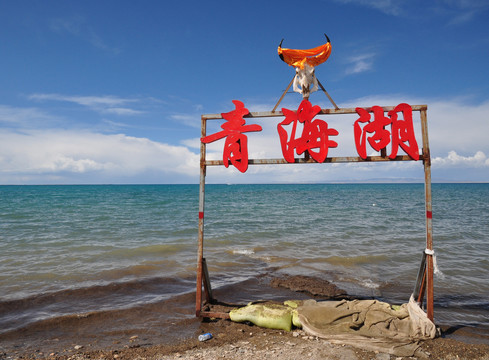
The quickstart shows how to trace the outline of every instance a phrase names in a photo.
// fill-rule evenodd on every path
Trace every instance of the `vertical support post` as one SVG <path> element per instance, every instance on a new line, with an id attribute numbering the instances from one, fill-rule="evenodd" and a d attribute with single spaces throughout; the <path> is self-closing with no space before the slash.
<path id="1" fill-rule="evenodd" d="M 426 249 L 433 250 L 432 207 L 431 178 L 431 161 L 428 137 L 427 119 L 426 110 L 421 110 L 420 113 L 422 130 L 423 146 L 423 158 L 425 178 L 425 196 L 426 218 Z M 434 311 L 433 306 L 434 300 L 433 255 L 427 254 L 426 265 L 426 302 L 427 316 L 432 322 L 434 318 Z"/>
<path id="2" fill-rule="evenodd" d="M 208 272 L 206 260 L 205 258 L 202 259 L 203 271 L 203 277 L 204 291 L 206 298 L 206 302 L 208 303 L 212 302 L 213 298 L 212 295 L 212 291 L 209 274 Z"/>
<path id="3" fill-rule="evenodd" d="M 198 237 L 197 271 L 196 304 L 196 316 L 199 316 L 202 309 L 202 293 L 203 271 L 203 264 L 204 260 L 203 255 L 204 227 L 204 214 L 205 192 L 205 186 L 206 166 L 205 162 L 206 156 L 206 145 L 201 140 L 200 149 L 200 181 L 199 192 Z M 201 138 L 206 137 L 206 119 L 203 115 L 201 118 Z"/>
<path id="4" fill-rule="evenodd" d="M 318 82 L 318 84 L 322 90 L 326 95 L 336 110 L 340 109 L 338 107 L 329 94 L 325 89 L 322 84 L 321 84 L 319 80 L 317 80 Z"/>
<path id="5" fill-rule="evenodd" d="M 273 112 L 275 112 L 277 108 L 283 99 L 285 95 L 288 91 L 292 85 L 295 78 L 295 74 L 294 76 L 284 92 L 276 104 L 272 111 Z"/>
<path id="6" fill-rule="evenodd" d="M 420 267 L 418 272 L 417 279 L 413 293 L 414 296 L 413 296 L 415 300 L 419 303 L 423 301 L 425 289 L 426 279 L 426 254 L 424 250 L 423 252 Z"/>

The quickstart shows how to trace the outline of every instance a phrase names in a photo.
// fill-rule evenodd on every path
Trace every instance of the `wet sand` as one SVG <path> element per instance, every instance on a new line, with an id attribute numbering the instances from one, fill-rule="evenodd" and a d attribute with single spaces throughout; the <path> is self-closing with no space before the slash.
<path id="1" fill-rule="evenodd" d="M 111 345 L 100 348 L 100 338 L 94 333 L 90 342 L 80 345 L 73 339 L 72 343 L 61 346 L 62 339 L 46 339 L 42 340 L 44 350 L 32 348 L 28 351 L 19 348 L 8 353 L 0 353 L 0 359 L 61 359 L 65 360 L 100 359 L 202 359 L 355 359 L 404 359 L 390 355 L 363 350 L 348 346 L 333 345 L 324 340 L 308 336 L 301 331 L 288 332 L 266 329 L 224 320 L 205 322 L 196 319 L 178 326 L 187 326 L 195 330 L 192 337 L 176 339 L 167 344 L 165 338 L 152 344 L 144 332 L 120 334 L 119 340 Z M 440 338 L 422 343 L 420 355 L 412 358 L 425 358 L 423 354 L 432 359 L 489 359 L 489 351 L 488 338 L 477 338 L 471 333 L 464 334 L 476 342 L 487 342 L 473 344 L 445 338 Z M 215 337 L 205 342 L 198 342 L 197 335 L 205 332 L 211 332 Z M 81 344 L 86 339 L 79 339 Z"/>
<path id="2" fill-rule="evenodd" d="M 203 320 L 195 317 L 195 293 L 191 293 L 174 297 L 169 300 L 129 309 L 79 314 L 44 320 L 16 330 L 0 334 L 0 359 L 212 359 L 373 359 L 401 359 L 387 354 L 365 351 L 347 346 L 333 345 L 324 340 L 309 336 L 298 330 L 289 332 L 260 328 L 247 323 L 240 324 L 225 320 Z M 322 280 L 313 281 L 302 277 L 292 277 L 285 279 L 269 280 L 261 279 L 241 283 L 238 289 L 232 286 L 215 290 L 215 298 L 225 298 L 233 303 L 243 303 L 245 298 L 251 301 L 272 297 L 276 300 L 310 298 L 322 299 L 348 297 L 343 291 Z M 455 324 L 442 328 L 442 337 L 422 343 L 420 357 L 424 354 L 433 359 L 489 359 L 489 332 L 484 329 L 462 327 Z M 213 338 L 205 342 L 197 341 L 198 334 L 212 332 Z M 309 293 L 307 289 L 313 289 L 314 294 Z"/>

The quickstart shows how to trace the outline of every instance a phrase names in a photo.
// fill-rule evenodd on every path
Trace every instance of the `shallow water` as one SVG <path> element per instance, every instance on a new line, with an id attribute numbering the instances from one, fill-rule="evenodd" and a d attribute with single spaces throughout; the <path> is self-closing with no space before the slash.
<path id="1" fill-rule="evenodd" d="M 35 325 L 39 320 L 49 321 L 87 313 L 107 314 L 116 311 L 131 311 L 177 299 L 194 291 L 197 245 L 198 185 L 150 185 L 80 186 L 0 186 L 0 333 Z M 320 184 L 314 185 L 207 185 L 205 215 L 205 255 L 214 289 L 235 284 L 232 291 L 222 293 L 224 298 L 233 298 L 237 289 L 247 289 L 249 297 L 264 298 L 278 295 L 264 290 L 246 288 L 246 281 L 263 275 L 299 274 L 319 277 L 333 282 L 353 295 L 374 297 L 396 303 L 407 301 L 412 292 L 425 243 L 424 184 Z M 434 247 L 444 278 L 435 278 L 435 323 L 451 325 L 489 327 L 489 220 L 489 184 L 433 184 L 433 213 Z M 189 319 L 193 317 L 192 304 L 181 311 L 161 311 L 159 319 Z M 239 298 L 245 302 L 248 294 L 242 293 Z"/>

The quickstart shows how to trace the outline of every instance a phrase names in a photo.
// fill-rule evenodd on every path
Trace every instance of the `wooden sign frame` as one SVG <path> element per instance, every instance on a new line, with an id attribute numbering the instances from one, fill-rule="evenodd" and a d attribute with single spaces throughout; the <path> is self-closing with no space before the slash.
<path id="1" fill-rule="evenodd" d="M 424 166 L 425 183 L 426 238 L 426 248 L 423 252 L 423 256 L 414 292 L 415 300 L 422 303 L 426 293 L 426 310 L 428 318 L 432 321 L 434 316 L 433 302 L 434 298 L 433 275 L 433 250 L 431 174 L 431 162 L 428 137 L 427 116 L 427 105 L 411 105 L 413 112 L 420 112 L 422 143 L 422 152 L 419 157 Z M 200 142 L 200 176 L 199 201 L 198 248 L 196 302 L 196 316 L 220 318 L 229 318 L 229 313 L 203 311 L 203 289 L 208 303 L 213 300 L 210 280 L 204 255 L 204 219 L 206 170 L 208 166 L 219 166 L 224 164 L 222 160 L 206 160 L 206 143 Z M 369 156 L 365 159 L 356 156 L 342 157 L 327 157 L 323 163 L 348 163 L 404 161 L 414 161 L 409 155 L 399 155 L 392 159 L 387 156 L 385 147 L 378 156 Z M 357 114 L 356 108 L 336 108 L 334 109 L 323 109 L 316 115 Z M 281 111 L 273 111 L 269 112 L 251 112 L 242 118 L 264 118 L 285 117 Z M 206 137 L 207 121 L 224 119 L 221 114 L 209 114 L 201 116 L 201 138 Z M 249 159 L 247 164 L 252 165 L 281 164 L 291 164 L 284 159 Z M 313 159 L 309 157 L 306 150 L 304 158 L 295 158 L 293 163 L 318 163 Z M 384 113 L 393 110 L 395 106 L 382 106 Z"/>

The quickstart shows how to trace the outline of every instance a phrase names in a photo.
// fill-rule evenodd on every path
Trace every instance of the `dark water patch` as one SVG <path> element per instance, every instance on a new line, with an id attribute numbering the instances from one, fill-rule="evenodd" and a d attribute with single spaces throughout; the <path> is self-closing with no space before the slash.
<path id="1" fill-rule="evenodd" d="M 447 308 L 453 308 L 451 309 L 463 308 L 469 310 L 482 310 L 487 311 L 489 316 L 489 299 L 485 297 L 482 297 L 478 294 L 465 294 L 461 295 L 457 294 L 442 294 L 434 298 L 436 299 L 434 301 L 436 307 Z"/>
<path id="2" fill-rule="evenodd" d="M 246 305 L 248 302 L 266 300 L 282 301 L 294 299 L 299 300 L 315 298 L 325 300 L 335 298 L 345 298 L 348 296 L 344 290 L 340 289 L 327 280 L 299 275 L 288 276 L 288 275 L 279 274 L 272 270 L 268 272 L 237 283 L 230 283 L 220 287 L 214 291 L 214 297 L 220 301 L 230 303 Z"/>
<path id="3" fill-rule="evenodd" d="M 289 289 L 296 292 L 300 292 L 328 299 L 342 299 L 347 297 L 346 291 L 337 287 L 336 285 L 326 280 L 300 275 L 294 276 L 286 276 L 279 278 L 275 278 L 271 280 L 271 287 L 280 287 Z"/>
<path id="4" fill-rule="evenodd" d="M 0 302 L 0 333 L 25 326 L 30 323 L 55 317 L 70 316 L 79 316 L 84 313 L 129 308 L 143 304 L 164 300 L 176 295 L 194 290 L 195 279 L 177 278 L 152 278 L 137 281 L 119 282 L 83 288 L 66 290 L 33 296 L 27 298 Z"/>
<path id="5" fill-rule="evenodd" d="M 62 353 L 76 345 L 80 345 L 87 349 L 120 348 L 131 345 L 131 338 L 138 336 L 138 342 L 146 344 L 168 344 L 176 341 L 194 337 L 200 322 L 195 316 L 195 293 L 182 294 L 167 300 L 120 310 L 98 311 L 82 314 L 60 316 L 34 322 L 21 328 L 0 334 L 0 349 L 8 354 L 21 350 L 26 354 L 41 351 L 48 354 L 51 352 Z"/>

